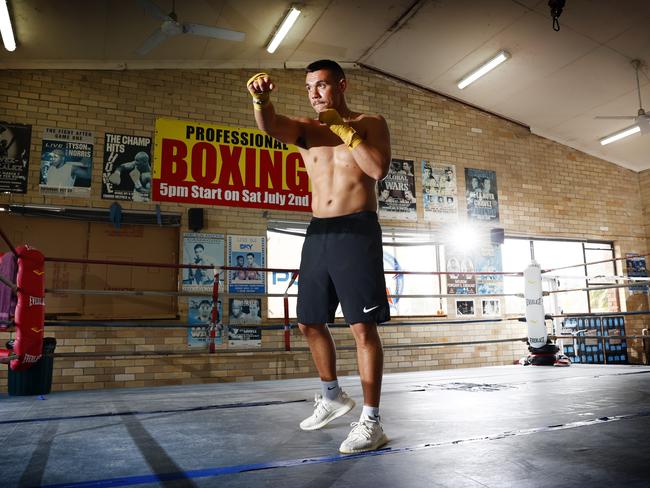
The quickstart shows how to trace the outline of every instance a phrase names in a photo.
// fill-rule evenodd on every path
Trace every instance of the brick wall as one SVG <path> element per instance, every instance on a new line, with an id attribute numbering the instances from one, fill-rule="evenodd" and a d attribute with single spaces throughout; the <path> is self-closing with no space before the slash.
<path id="1" fill-rule="evenodd" d="M 650 195 L 647 190 L 650 171 L 639 174 L 529 133 L 524 127 L 442 97 L 365 70 L 350 70 L 348 104 L 355 110 L 384 114 L 390 127 L 394 157 L 457 165 L 459 194 L 463 194 L 465 166 L 497 171 L 501 224 L 509 235 L 614 240 L 617 254 L 648 251 Z M 0 119 L 33 125 L 28 194 L 0 195 L 1 203 L 32 203 L 107 208 L 113 202 L 100 199 L 101 158 L 104 132 L 152 136 L 156 117 L 168 117 L 254 128 L 251 104 L 244 85 L 252 70 L 36 71 L 2 71 L 0 75 Z M 110 329 L 56 329 L 47 331 L 58 339 L 57 353 L 87 353 L 86 357 L 57 357 L 55 361 L 54 390 L 314 376 L 314 370 L 308 352 L 274 353 L 248 352 L 186 355 L 186 332 L 179 329 L 118 330 Z M 393 349 L 398 344 L 494 339 L 526 336 L 525 326 L 516 322 L 381 328 L 386 350 L 386 371 L 510 364 L 526 352 L 522 343 Z M 96 133 L 93 186 L 89 201 L 40 195 L 37 187 L 42 129 L 50 126 L 87 129 Z M 208 207 L 205 232 L 265 235 L 268 220 L 306 220 L 307 214 L 226 207 Z M 287 115 L 302 116 L 310 114 L 301 70 L 273 71 L 278 88 L 273 97 L 277 110 Z M 354 351 L 339 350 L 341 374 L 357 373 Z M 391 227 L 436 231 L 438 226 L 424 221 L 420 204 L 417 223 L 390 223 Z M 263 347 L 282 348 L 282 331 L 264 331 Z M 337 345 L 352 346 L 352 338 L 346 329 L 334 329 Z M 113 356 L 118 352 L 151 353 L 176 350 L 179 355 Z M 153 203 L 122 202 L 124 209 L 152 210 Z M 187 214 L 187 206 L 163 203 L 162 211 Z M 295 330 L 292 336 L 296 347 L 306 346 Z M 0 387 L 6 384 L 6 367 L 0 371 Z M 463 215 L 465 210 L 462 197 L 458 214 Z M 3 342 L 9 334 L 0 333 Z"/>

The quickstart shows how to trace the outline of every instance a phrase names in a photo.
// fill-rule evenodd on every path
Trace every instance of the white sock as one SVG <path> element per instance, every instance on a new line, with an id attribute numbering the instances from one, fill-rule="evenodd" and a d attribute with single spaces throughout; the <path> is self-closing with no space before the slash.
<path id="1" fill-rule="evenodd" d="M 373 420 L 374 421 L 379 421 L 380 416 L 379 415 L 379 407 L 373 407 L 365 405 L 363 405 L 363 409 L 361 415 L 361 419 Z"/>
<path id="2" fill-rule="evenodd" d="M 321 381 L 323 397 L 329 400 L 333 400 L 337 398 L 341 390 L 337 379 L 332 381 Z"/>

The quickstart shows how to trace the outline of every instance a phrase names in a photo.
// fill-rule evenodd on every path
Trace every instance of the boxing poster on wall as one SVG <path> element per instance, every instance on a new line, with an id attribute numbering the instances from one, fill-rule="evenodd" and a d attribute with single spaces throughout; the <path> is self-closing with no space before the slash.
<path id="1" fill-rule="evenodd" d="M 151 138 L 138 136 L 120 134 L 106 133 L 105 138 L 103 167 L 102 172 L 102 198 L 106 199 L 142 202 L 148 202 L 151 198 L 151 181 L 152 173 L 150 161 L 151 151 Z"/>
<path id="2" fill-rule="evenodd" d="M 219 272 L 220 267 L 224 265 L 224 254 L 225 242 L 223 234 L 193 233 L 183 233 L 183 264 L 192 264 L 212 267 L 212 269 L 194 268 L 183 269 L 182 291 L 187 292 L 200 292 L 211 293 L 214 285 L 215 275 L 213 269 Z M 223 288 L 223 274 L 221 272 L 219 286 Z"/>
<path id="3" fill-rule="evenodd" d="M 92 132 L 74 129 L 56 128 L 45 128 L 42 141 L 42 145 L 39 186 L 42 194 L 89 198 L 90 194 L 92 171 L 93 143 L 94 137 Z"/>
<path id="4" fill-rule="evenodd" d="M 28 170 L 31 139 L 31 126 L 27 125 L 12 123 L 0 122 L 0 192 L 17 193 L 27 193 L 27 188 Z"/>
<path id="5" fill-rule="evenodd" d="M 451 249 L 445 248 L 446 258 L 446 271 L 451 273 L 447 275 L 447 294 L 476 294 L 476 275 L 470 274 L 466 272 L 475 272 L 474 257 L 471 253 L 458 252 Z"/>
<path id="6" fill-rule="evenodd" d="M 627 276 L 631 278 L 647 278 L 648 275 L 645 257 L 627 253 L 626 256 L 626 266 Z M 644 294 L 648 292 L 648 285 L 642 284 L 638 286 L 630 286 L 628 289 L 631 294 Z"/>
<path id="7" fill-rule="evenodd" d="M 455 306 L 456 316 L 476 316 L 475 308 L 475 304 L 474 300 L 469 299 L 463 300 L 456 299 Z"/>
<path id="8" fill-rule="evenodd" d="M 309 212 L 311 208 L 311 195 L 308 176 L 303 159 L 296 146 L 284 144 L 259 130 L 169 119 L 157 119 L 156 124 L 152 190 L 152 200 L 193 204 L 258 208 Z"/>
<path id="9" fill-rule="evenodd" d="M 503 277 L 499 274 L 491 274 L 479 275 L 466 273 L 501 272 L 502 268 L 501 247 L 496 244 L 486 244 L 470 251 L 458 251 L 446 247 L 446 270 L 452 274 L 447 275 L 447 294 L 473 294 L 486 295 L 503 293 Z"/>
<path id="10" fill-rule="evenodd" d="M 502 272 L 502 263 L 501 246 L 497 244 L 485 244 L 478 247 L 474 252 L 473 258 L 476 272 L 486 273 L 493 272 Z M 503 294 L 503 275 L 497 274 L 482 274 L 476 276 L 476 291 L 478 295 Z"/>
<path id="11" fill-rule="evenodd" d="M 194 325 L 188 328 L 188 346 L 191 348 L 205 348 L 208 344 L 209 327 L 212 320 L 213 299 L 209 297 L 198 296 L 196 297 L 188 297 L 187 301 L 188 309 L 188 323 Z M 223 344 L 222 307 L 220 299 L 217 304 L 218 310 L 218 320 L 216 324 L 215 335 L 215 344 L 219 345 Z"/>
<path id="12" fill-rule="evenodd" d="M 388 175 L 382 180 L 378 182 L 377 192 L 378 194 L 379 214 L 380 218 L 390 220 L 406 220 L 413 221 L 417 220 L 416 205 L 415 177 L 414 172 L 414 161 L 410 160 L 392 159 Z"/>
<path id="13" fill-rule="evenodd" d="M 465 168 L 467 214 L 469 219 L 488 222 L 499 222 L 499 216 L 496 171 Z"/>
<path id="14" fill-rule="evenodd" d="M 456 169 L 454 165 L 436 165 L 422 159 L 421 164 L 424 210 L 424 220 L 432 222 L 452 222 L 457 220 L 457 190 Z"/>
<path id="15" fill-rule="evenodd" d="M 229 346 L 234 347 L 261 347 L 261 338 L 262 332 L 260 327 L 256 327 L 236 325 L 228 325 L 228 332 Z"/>
<path id="16" fill-rule="evenodd" d="M 229 308 L 228 323 L 231 325 L 259 325 L 261 322 L 261 298 L 254 298 L 246 297 L 244 298 L 239 298 L 229 299 Z"/>
<path id="17" fill-rule="evenodd" d="M 501 303 L 499 299 L 496 298 L 492 299 L 481 299 L 481 306 L 482 316 L 487 317 L 496 317 L 501 315 Z"/>
<path id="18" fill-rule="evenodd" d="M 229 293 L 266 293 L 266 273 L 256 270 L 266 266 L 266 238 L 261 236 L 241 236 L 229 235 L 227 247 L 228 266 L 243 268 L 238 270 L 230 270 L 228 273 L 228 289 Z"/>

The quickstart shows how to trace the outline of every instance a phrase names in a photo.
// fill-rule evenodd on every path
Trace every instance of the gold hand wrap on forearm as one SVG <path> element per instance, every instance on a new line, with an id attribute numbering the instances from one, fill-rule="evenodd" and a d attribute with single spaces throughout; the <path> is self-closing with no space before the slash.
<path id="1" fill-rule="evenodd" d="M 319 120 L 323 123 L 327 125 L 332 132 L 341 138 L 341 139 L 351 150 L 357 147 L 363 140 L 356 130 L 346 123 L 335 109 L 327 109 L 319 114 Z"/>
<path id="2" fill-rule="evenodd" d="M 270 103 L 270 92 L 266 91 L 262 92 L 255 91 L 251 92 L 254 106 L 255 110 L 262 110 L 262 108 Z M 246 85 L 250 92 L 250 85 L 256 80 L 261 77 L 268 76 L 268 73 L 261 72 L 254 75 L 247 81 Z"/>

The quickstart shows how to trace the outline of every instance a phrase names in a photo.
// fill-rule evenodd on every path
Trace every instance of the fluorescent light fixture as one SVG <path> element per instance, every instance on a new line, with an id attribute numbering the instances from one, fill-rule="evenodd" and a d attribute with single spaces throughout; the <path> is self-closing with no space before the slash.
<path id="1" fill-rule="evenodd" d="M 299 9 L 294 6 L 292 6 L 287 13 L 284 18 L 279 28 L 278 28 L 269 44 L 267 46 L 267 52 L 271 54 L 275 52 L 277 48 L 294 24 L 299 16 L 301 12 Z"/>
<path id="2" fill-rule="evenodd" d="M 622 130 L 604 138 L 600 139 L 600 144 L 603 146 L 619 140 L 641 131 L 641 129 L 637 124 L 636 126 L 630 127 Z"/>
<path id="3" fill-rule="evenodd" d="M 5 48 L 9 51 L 13 51 L 16 49 L 16 45 L 14 36 L 10 17 L 7 4 L 7 0 L 0 0 L 0 30 Z"/>
<path id="4" fill-rule="evenodd" d="M 510 56 L 508 52 L 504 50 L 502 50 L 494 57 L 488 61 L 480 67 L 468 75 L 463 78 L 457 85 L 459 89 L 463 89 L 475 81 L 489 72 L 508 59 Z"/>

